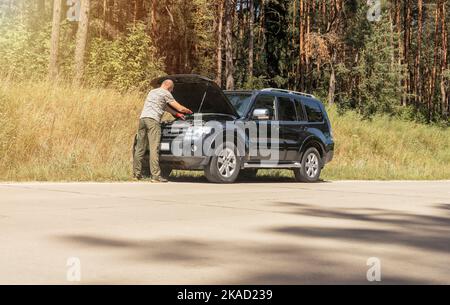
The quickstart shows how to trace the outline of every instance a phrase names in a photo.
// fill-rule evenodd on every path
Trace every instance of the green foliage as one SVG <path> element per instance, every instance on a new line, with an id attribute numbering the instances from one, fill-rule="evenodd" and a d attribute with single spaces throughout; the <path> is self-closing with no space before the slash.
<path id="1" fill-rule="evenodd" d="M 198 74 L 204 75 L 213 79 L 216 77 L 216 57 L 214 56 L 216 48 L 215 39 L 216 34 L 213 27 L 215 18 L 214 9 L 215 5 L 214 1 L 202 0 L 193 0 L 190 5 L 196 7 L 193 13 L 193 17 L 191 21 L 192 25 L 190 29 L 194 47 L 193 48 L 197 51 L 192 54 L 193 58 L 193 63 L 192 72 Z M 181 19 L 185 20 L 186 18 L 181 13 Z M 189 24 L 186 24 L 187 29 L 189 29 Z"/>
<path id="2" fill-rule="evenodd" d="M 269 81 L 266 77 L 262 76 L 258 76 L 260 77 L 256 77 L 250 78 L 244 83 L 243 88 L 244 89 L 252 90 L 253 89 L 261 89 L 269 87 Z"/>
<path id="3" fill-rule="evenodd" d="M 400 84 L 403 77 L 402 72 L 402 68 L 394 58 L 393 53 L 395 52 L 394 45 L 390 44 L 389 37 L 385 34 L 389 32 L 389 24 L 385 22 L 372 23 L 372 31 L 365 39 L 365 44 L 361 54 L 359 62 L 353 71 L 355 75 L 360 81 L 357 88 L 357 108 L 363 115 L 368 117 L 378 113 L 397 113 L 399 109 L 402 93 Z M 390 35 L 395 36 L 392 32 Z"/>
<path id="4" fill-rule="evenodd" d="M 127 33 L 119 38 L 112 41 L 99 38 L 94 38 L 91 43 L 90 51 L 87 66 L 87 82 L 93 86 L 114 87 L 122 91 L 132 89 L 140 89 L 144 90 L 148 89 L 150 80 L 163 74 L 164 67 L 162 59 L 156 56 L 156 49 L 152 44 L 151 40 L 145 31 L 145 26 L 141 23 L 129 27 Z"/>
<path id="5" fill-rule="evenodd" d="M 401 84 L 405 71 L 403 66 L 399 64 L 395 54 L 400 39 L 397 33 L 393 32 L 390 26 L 389 20 L 385 18 L 378 22 L 368 22 L 364 14 L 366 8 L 363 6 L 358 9 L 358 16 L 352 20 L 351 25 L 353 35 L 346 37 L 346 42 L 358 43 L 360 48 L 356 64 L 352 62 L 347 64 L 341 63 L 335 66 L 338 83 L 345 84 L 349 79 L 357 80 L 356 85 L 352 91 L 338 92 L 336 100 L 340 108 L 344 110 L 355 109 L 367 119 L 377 114 L 385 114 L 398 115 L 404 118 L 409 117 L 408 111 L 406 110 L 400 114 L 401 110 L 402 91 Z"/>
<path id="6" fill-rule="evenodd" d="M 5 19 L 0 19 L 0 72 L 1 74 L 20 79 L 27 79 L 40 78 L 46 75 L 47 71 L 49 54 L 50 29 L 49 25 L 39 29 L 32 30 L 27 27 L 26 23 L 18 19 Z"/>
<path id="7" fill-rule="evenodd" d="M 437 69 L 434 90 L 431 89 L 435 53 L 434 46 L 442 47 L 442 38 L 434 16 L 437 1 L 431 1 L 424 8 L 421 50 L 418 49 L 418 3 L 411 2 L 412 22 L 404 22 L 405 15 L 400 2 L 384 0 L 381 22 L 368 22 L 367 17 L 368 1 L 302 1 L 304 11 L 300 19 L 300 0 L 254 0 L 254 11 L 250 12 L 248 1 L 237 1 L 233 18 L 233 71 L 236 88 L 256 89 L 266 87 L 277 87 L 313 93 L 325 100 L 333 90 L 339 111 L 356 110 L 368 119 L 380 113 L 420 122 L 442 122 L 449 125 L 448 112 L 442 104 L 441 79 L 446 82 L 442 85 L 447 89 L 450 79 L 450 70 L 442 66 L 443 52 L 437 54 Z M 164 74 L 194 73 L 217 79 L 217 66 L 219 1 L 200 0 L 142 1 L 120 1 L 104 11 L 105 2 L 92 0 L 86 60 L 85 83 L 92 87 L 112 87 L 123 91 L 136 89 L 147 91 L 151 78 Z M 37 6 L 35 0 L 12 1 L 0 11 L 0 74 L 19 80 L 35 80 L 47 77 L 52 13 L 50 0 L 42 7 Z M 62 21 L 58 62 L 60 78 L 71 80 L 74 74 L 74 53 L 77 28 L 77 22 Z M 254 16 L 254 58 L 253 73 L 249 74 L 250 14 Z M 403 40 L 407 29 L 411 35 L 408 56 L 404 58 Z M 414 84 L 415 71 L 420 72 L 420 84 Z M 334 71 L 336 78 L 335 86 L 329 86 Z M 395 15 L 400 13 L 400 23 L 396 24 Z M 410 86 L 406 86 L 404 79 L 408 78 Z M 420 51 L 420 63 L 415 61 Z M 67 7 L 63 5 L 63 19 Z M 300 40 L 300 28 L 303 34 Z"/>
<path id="8" fill-rule="evenodd" d="M 396 115 L 397 118 L 403 121 L 414 121 L 421 124 L 425 124 L 429 121 L 428 120 L 425 114 L 425 109 L 421 109 L 419 110 L 411 105 L 404 107 L 400 107 L 397 112 Z"/>
<path id="9" fill-rule="evenodd" d="M 86 80 L 90 86 L 114 87 L 120 90 L 137 89 L 147 90 L 151 79 L 164 74 L 164 61 L 156 55 L 157 51 L 150 38 L 146 33 L 144 24 L 138 23 L 134 26 L 130 26 L 126 32 L 116 40 L 109 40 L 94 36 L 87 51 Z M 16 18 L 2 18 L 0 22 L 0 74 L 18 80 L 33 80 L 45 78 L 48 73 L 48 68 L 51 28 L 50 23 L 40 22 L 33 29 L 28 25 L 29 21 Z M 59 60 L 60 78 L 71 79 L 73 72 L 73 59 L 75 46 L 74 25 L 64 20 L 61 26 Z"/>

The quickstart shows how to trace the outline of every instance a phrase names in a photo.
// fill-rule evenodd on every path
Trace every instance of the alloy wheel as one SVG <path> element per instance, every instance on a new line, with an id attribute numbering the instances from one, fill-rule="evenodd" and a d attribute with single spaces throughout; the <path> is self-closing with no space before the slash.
<path id="1" fill-rule="evenodd" d="M 230 178 L 234 173 L 236 171 L 237 165 L 237 158 L 235 153 L 232 149 L 228 148 L 224 148 L 220 153 L 218 156 L 217 163 L 218 170 L 220 175 L 226 178 Z"/>
<path id="2" fill-rule="evenodd" d="M 313 178 L 316 177 L 319 171 L 319 160 L 315 153 L 310 153 L 307 158 L 306 160 L 305 167 L 305 171 L 309 178 Z"/>

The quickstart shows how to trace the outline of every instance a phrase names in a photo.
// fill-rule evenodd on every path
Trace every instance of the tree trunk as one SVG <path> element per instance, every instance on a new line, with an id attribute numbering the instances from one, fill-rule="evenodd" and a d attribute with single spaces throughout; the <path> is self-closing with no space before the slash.
<path id="1" fill-rule="evenodd" d="M 216 50 L 217 58 L 217 65 L 216 82 L 220 87 L 222 86 L 222 82 L 223 58 L 222 52 L 223 44 L 223 26 L 224 8 L 224 4 L 225 4 L 224 0 L 220 0 L 218 6 L 219 10 L 218 31 L 218 35 L 217 52 Z"/>
<path id="2" fill-rule="evenodd" d="M 249 51 L 248 57 L 249 55 L 248 62 L 248 77 L 250 80 L 253 78 L 254 62 L 254 18 L 255 20 L 254 11 L 254 0 L 249 0 L 249 48 L 248 53 Z"/>
<path id="3" fill-rule="evenodd" d="M 87 40 L 89 24 L 90 0 L 81 0 L 80 20 L 79 23 L 76 40 L 75 59 L 75 71 L 74 84 L 78 86 L 81 85 L 82 79 L 83 81 L 85 62 L 85 56 Z"/>
<path id="4" fill-rule="evenodd" d="M 158 12 L 157 7 L 157 0 L 152 0 L 151 3 L 151 22 L 150 20 L 151 28 L 151 35 L 153 39 L 153 40 L 156 44 L 158 41 L 158 27 L 157 16 Z"/>
<path id="5" fill-rule="evenodd" d="M 430 89 L 428 100 L 428 118 L 429 122 L 431 122 L 433 118 L 433 109 L 434 111 L 433 99 L 435 92 L 436 88 L 437 68 L 438 63 L 439 43 L 439 34 L 440 10 L 439 3 L 436 7 L 435 16 L 435 30 L 434 35 L 435 33 L 434 46 L 434 56 L 431 76 Z"/>
<path id="6" fill-rule="evenodd" d="M 293 58 L 290 60 L 291 64 L 291 69 L 289 77 L 289 80 L 290 88 L 293 88 L 293 90 L 297 90 L 297 86 L 296 73 L 297 62 L 295 59 L 297 44 L 296 45 L 297 39 L 297 38 L 295 34 L 297 23 L 297 8 L 296 6 L 297 0 L 294 0 L 292 4 L 292 12 L 293 12 L 291 29 L 292 33 L 291 50 Z"/>
<path id="7" fill-rule="evenodd" d="M 405 76 L 404 85 L 404 90 L 406 94 L 405 94 L 403 102 L 403 106 L 406 106 L 408 103 L 408 99 L 407 97 L 410 92 L 410 85 L 409 52 L 410 41 L 411 29 L 410 31 L 411 23 L 411 5 L 410 0 L 405 0 L 404 7 L 404 59 L 404 63 L 407 67 L 407 72 Z"/>
<path id="8" fill-rule="evenodd" d="M 336 53 L 334 50 L 330 60 L 331 75 L 330 78 L 329 86 L 328 103 L 330 104 L 334 104 L 335 99 L 336 81 L 336 76 L 334 67 L 334 63 L 336 59 Z"/>
<path id="9" fill-rule="evenodd" d="M 447 56 L 448 54 L 448 37 L 446 21 L 446 1 L 441 1 L 441 32 L 442 30 L 441 37 L 442 51 L 441 74 L 441 81 L 440 85 L 441 95 L 441 113 L 443 117 L 447 116 L 448 103 L 447 90 L 446 78 L 445 78 L 444 74 L 447 68 L 448 60 Z"/>
<path id="10" fill-rule="evenodd" d="M 226 59 L 226 65 L 225 69 L 226 73 L 226 90 L 234 90 L 234 78 L 233 74 L 234 70 L 233 59 L 233 18 L 235 9 L 235 5 L 234 1 L 226 1 L 225 15 L 226 31 L 225 53 Z"/>
<path id="11" fill-rule="evenodd" d="M 138 21 L 144 20 L 143 19 L 145 16 L 144 4 L 144 0 L 135 0 L 134 7 L 134 12 L 133 21 L 135 25 Z"/>
<path id="12" fill-rule="evenodd" d="M 38 0 L 37 3 L 37 8 L 38 16 L 43 17 L 44 17 L 46 12 L 45 9 L 45 0 Z"/>
<path id="13" fill-rule="evenodd" d="M 423 22 L 422 23 L 423 16 L 423 0 L 418 0 L 418 23 L 417 46 L 417 51 L 415 65 L 415 84 L 416 88 L 415 92 L 416 96 L 416 104 L 420 104 L 422 99 L 422 94 L 420 78 L 421 78 L 421 62 L 422 44 Z"/>
<path id="14" fill-rule="evenodd" d="M 304 34 L 303 18 L 304 12 L 304 0 L 300 0 L 299 9 L 299 48 L 298 71 L 298 75 L 300 82 L 299 88 L 302 90 L 304 89 L 304 76 L 303 72 L 304 52 L 304 39 L 305 41 Z"/>
<path id="15" fill-rule="evenodd" d="M 59 50 L 60 28 L 61 16 L 62 0 L 54 0 L 53 13 L 52 31 L 51 40 L 50 52 L 49 65 L 49 79 L 56 79 L 58 75 L 58 56 Z"/>

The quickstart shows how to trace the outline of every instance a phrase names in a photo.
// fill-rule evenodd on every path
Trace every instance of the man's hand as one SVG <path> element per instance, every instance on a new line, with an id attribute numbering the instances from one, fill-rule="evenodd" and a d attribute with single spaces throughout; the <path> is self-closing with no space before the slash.
<path id="1" fill-rule="evenodd" d="M 175 116 L 175 117 L 184 121 L 186 120 L 186 118 L 184 114 L 180 113 L 176 113 Z"/>
<path id="2" fill-rule="evenodd" d="M 193 114 L 192 110 L 191 110 L 187 108 L 185 108 L 183 112 L 184 114 L 188 114 L 189 115 Z"/>

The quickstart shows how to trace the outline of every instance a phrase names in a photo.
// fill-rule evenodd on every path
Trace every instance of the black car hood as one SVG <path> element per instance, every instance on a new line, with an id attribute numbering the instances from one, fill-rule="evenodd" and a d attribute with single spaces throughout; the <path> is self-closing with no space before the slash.
<path id="1" fill-rule="evenodd" d="M 238 115 L 235 109 L 218 85 L 213 81 L 205 77 L 197 75 L 171 75 L 155 79 L 150 83 L 154 87 L 159 87 L 163 81 L 170 79 L 176 84 L 173 93 L 172 93 L 175 99 L 184 106 L 190 109 L 195 113 L 214 113 L 230 115 L 237 117 Z"/>

